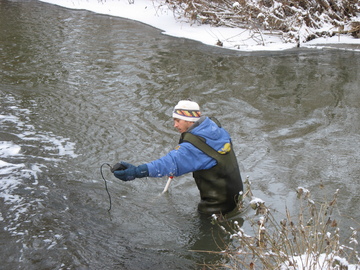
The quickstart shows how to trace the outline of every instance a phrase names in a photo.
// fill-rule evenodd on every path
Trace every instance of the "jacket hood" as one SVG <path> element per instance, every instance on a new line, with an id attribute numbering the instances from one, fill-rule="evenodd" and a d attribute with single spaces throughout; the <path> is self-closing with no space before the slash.
<path id="1" fill-rule="evenodd" d="M 214 141 L 221 139 L 229 139 L 229 136 L 225 130 L 217 125 L 217 124 L 208 117 L 202 116 L 188 131 L 195 135 L 201 136 L 207 140 Z"/>

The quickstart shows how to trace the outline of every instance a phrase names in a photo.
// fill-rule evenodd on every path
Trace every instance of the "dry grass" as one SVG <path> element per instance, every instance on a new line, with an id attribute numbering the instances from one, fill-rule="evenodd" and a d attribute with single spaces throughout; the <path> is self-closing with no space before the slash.
<path id="1" fill-rule="evenodd" d="M 304 269 L 308 270 L 323 269 L 360 269 L 360 259 L 357 249 L 357 229 L 351 228 L 351 237 L 342 243 L 338 223 L 334 213 L 337 204 L 338 190 L 334 194 L 332 199 L 326 202 L 317 203 L 310 198 L 310 192 L 302 187 L 297 189 L 299 204 L 299 213 L 294 217 L 287 209 L 284 220 L 276 220 L 271 211 L 262 200 L 254 198 L 247 180 L 248 188 L 243 201 L 250 197 L 250 204 L 255 212 L 253 216 L 246 219 L 251 225 L 254 231 L 246 233 L 237 223 L 224 225 L 223 221 L 214 216 L 214 220 L 233 241 L 226 251 L 221 252 L 228 262 L 214 266 L 207 266 L 211 269 L 280 269 Z"/>
<path id="2" fill-rule="evenodd" d="M 341 1 L 327 0 L 257 0 L 250 1 L 245 0 L 166 0 L 166 2 L 173 9 L 175 16 L 179 19 L 185 19 L 194 24 L 209 24 L 215 26 L 237 27 L 266 32 L 278 32 L 283 35 L 284 42 L 304 42 L 322 36 L 331 36 L 341 32 L 355 33 L 352 35 L 357 38 L 360 32 L 356 25 L 353 28 L 351 19 L 356 17 L 360 10 L 360 5 L 358 0 L 345 0 Z M 326 25 L 332 25 L 332 31 L 327 31 L 320 30 Z"/>

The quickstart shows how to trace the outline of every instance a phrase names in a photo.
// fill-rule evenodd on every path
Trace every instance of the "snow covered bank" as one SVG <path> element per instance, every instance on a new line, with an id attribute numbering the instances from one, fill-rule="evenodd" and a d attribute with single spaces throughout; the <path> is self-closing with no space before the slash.
<path id="1" fill-rule="evenodd" d="M 209 25 L 192 25 L 187 22 L 181 20 L 181 18 L 175 18 L 174 13 L 167 5 L 163 4 L 163 1 L 139 0 L 108 0 L 104 1 L 96 0 L 39 0 L 48 3 L 53 4 L 72 9 L 79 9 L 91 11 L 96 13 L 125 18 L 138 21 L 162 30 L 164 34 L 176 37 L 180 37 L 198 41 L 208 45 L 217 46 L 220 42 L 223 48 L 245 51 L 260 51 L 269 50 L 269 51 L 290 49 L 299 46 L 295 43 L 284 43 L 278 34 L 269 35 L 241 28 L 213 27 Z M 337 47 L 344 44 L 341 48 L 360 51 L 360 39 L 356 39 L 348 35 L 330 37 L 315 39 L 305 44 L 300 45 L 304 47 L 310 46 L 325 47 Z"/>

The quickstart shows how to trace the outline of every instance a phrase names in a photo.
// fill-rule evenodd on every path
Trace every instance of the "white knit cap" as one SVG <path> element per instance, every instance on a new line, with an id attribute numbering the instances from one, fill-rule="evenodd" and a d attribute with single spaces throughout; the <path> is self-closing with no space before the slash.
<path id="1" fill-rule="evenodd" d="M 199 105 L 195 102 L 188 100 L 182 100 L 178 102 L 178 103 L 175 107 L 173 113 L 173 118 L 181 119 L 186 121 L 195 122 L 199 120 L 201 115 L 200 109 Z"/>

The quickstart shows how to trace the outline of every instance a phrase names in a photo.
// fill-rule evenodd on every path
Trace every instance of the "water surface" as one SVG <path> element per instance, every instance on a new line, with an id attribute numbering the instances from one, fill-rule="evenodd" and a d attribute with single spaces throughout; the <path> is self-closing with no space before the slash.
<path id="1" fill-rule="evenodd" d="M 112 198 L 112 211 L 108 214 L 109 202 L 99 168 L 104 162 L 113 163 L 123 160 L 138 165 L 160 157 L 176 146 L 180 135 L 172 128 L 171 111 L 179 99 L 191 98 L 200 104 L 204 114 L 217 117 L 232 136 L 243 177 L 249 176 L 255 195 L 280 212 L 287 206 L 291 209 L 297 208 L 295 189 L 300 185 L 310 189 L 319 201 L 329 197 L 336 189 L 340 189 L 339 211 L 344 232 L 350 226 L 358 227 L 359 180 L 360 104 L 359 53 L 339 50 L 311 50 L 299 49 L 281 52 L 243 53 L 223 50 L 187 40 L 162 35 L 160 31 L 137 22 L 81 11 L 75 11 L 31 0 L 27 1 L 0 1 L 0 94 L 1 98 L 0 165 L 1 184 L 0 188 L 1 212 L 0 219 L 1 259 L 4 269 L 199 269 L 202 263 L 211 263 L 220 258 L 191 250 L 219 250 L 218 245 L 227 238 L 206 219 L 197 214 L 198 191 L 190 174 L 174 179 L 168 194 L 160 196 L 167 179 L 140 179 L 127 183 L 117 180 L 105 169 L 105 175 Z"/>

